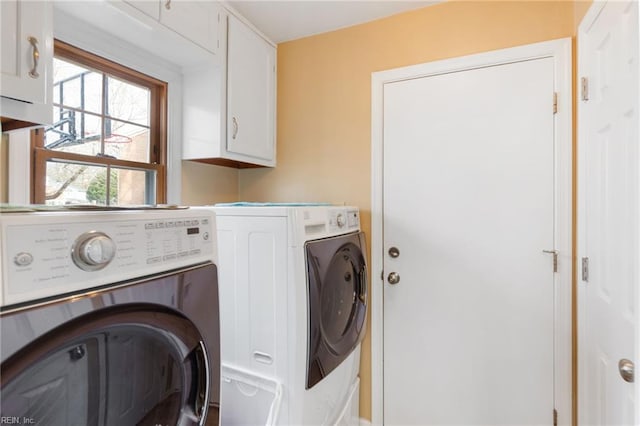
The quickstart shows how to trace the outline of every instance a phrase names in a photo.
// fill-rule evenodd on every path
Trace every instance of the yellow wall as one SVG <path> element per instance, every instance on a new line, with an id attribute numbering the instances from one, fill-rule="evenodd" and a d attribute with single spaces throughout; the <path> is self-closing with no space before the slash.
<path id="1" fill-rule="evenodd" d="M 189 161 L 182 161 L 182 198 L 181 203 L 185 205 L 206 205 L 224 202 L 229 202 L 238 201 L 238 170 L 233 168 L 217 166 Z"/>
<path id="2" fill-rule="evenodd" d="M 571 1 L 516 1 L 451 1 L 369 23 L 281 44 L 278 48 L 277 158 L 278 166 L 274 169 L 253 169 L 239 171 L 239 199 L 255 201 L 327 201 L 358 205 L 362 210 L 363 228 L 371 241 L 370 210 L 371 206 L 370 163 L 370 112 L 371 72 L 540 41 L 573 36 L 578 13 Z M 361 367 L 361 417 L 371 417 L 370 338 L 364 340 Z"/>

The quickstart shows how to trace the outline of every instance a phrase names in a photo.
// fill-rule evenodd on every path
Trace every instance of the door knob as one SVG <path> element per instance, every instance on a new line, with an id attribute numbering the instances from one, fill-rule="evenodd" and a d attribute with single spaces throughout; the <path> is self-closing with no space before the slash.
<path id="1" fill-rule="evenodd" d="M 400 253 L 398 248 L 396 247 L 391 247 L 390 249 L 389 247 L 388 253 L 391 258 L 395 258 L 399 257 Z"/>
<path id="2" fill-rule="evenodd" d="M 394 285 L 400 282 L 400 276 L 399 274 L 395 272 L 391 272 L 388 276 L 387 280 L 388 280 L 389 283 Z"/>
<path id="3" fill-rule="evenodd" d="M 618 364 L 619 368 L 619 372 L 621 376 L 626 382 L 633 383 L 634 381 L 634 363 L 627 359 L 621 359 Z"/>

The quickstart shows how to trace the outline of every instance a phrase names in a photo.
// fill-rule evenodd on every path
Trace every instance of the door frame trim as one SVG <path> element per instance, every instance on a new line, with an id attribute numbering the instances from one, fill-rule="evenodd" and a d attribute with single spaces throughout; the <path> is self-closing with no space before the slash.
<path id="1" fill-rule="evenodd" d="M 371 335 L 372 425 L 383 425 L 383 382 L 384 374 L 383 345 L 383 293 L 384 285 L 383 274 L 383 131 L 383 92 L 385 84 L 394 82 L 511 63 L 550 57 L 554 59 L 554 77 L 555 91 L 558 95 L 558 110 L 555 116 L 554 141 L 555 156 L 554 173 L 555 192 L 554 203 L 554 220 L 555 248 L 558 252 L 558 271 L 554 276 L 555 297 L 554 304 L 555 327 L 554 346 L 554 395 L 555 407 L 558 412 L 558 425 L 572 425 L 573 382 L 572 377 L 572 325 L 573 219 L 573 187 L 572 100 L 572 46 L 571 37 L 437 61 L 372 73 L 372 105 L 371 152 L 372 205 L 371 292 Z"/>

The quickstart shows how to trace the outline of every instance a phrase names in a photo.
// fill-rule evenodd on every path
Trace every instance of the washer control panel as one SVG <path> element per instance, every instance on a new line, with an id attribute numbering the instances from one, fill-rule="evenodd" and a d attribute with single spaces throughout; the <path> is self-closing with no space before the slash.
<path id="1" fill-rule="evenodd" d="M 359 210 L 354 208 L 340 208 L 332 207 L 328 209 L 328 230 L 331 232 L 342 232 L 346 231 L 359 230 L 360 224 Z"/>
<path id="2" fill-rule="evenodd" d="M 116 246 L 112 239 L 107 235 L 101 232 L 92 231 L 81 235 L 76 240 L 73 245 L 72 253 L 72 259 L 79 268 L 86 271 L 93 271 L 102 269 L 108 265 L 114 258 L 116 251 Z"/>
<path id="3" fill-rule="evenodd" d="M 0 218 L 2 277 L 2 294 L 0 306 L 8 305 L 80 291 L 103 285 L 113 284 L 215 259 L 215 215 L 203 210 L 109 212 L 5 214 Z"/>

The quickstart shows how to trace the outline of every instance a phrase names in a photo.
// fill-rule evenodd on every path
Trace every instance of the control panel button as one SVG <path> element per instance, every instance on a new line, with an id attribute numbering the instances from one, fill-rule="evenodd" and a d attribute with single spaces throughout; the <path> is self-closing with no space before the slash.
<path id="1" fill-rule="evenodd" d="M 349 228 L 359 227 L 360 223 L 359 216 L 359 212 L 357 211 L 350 211 L 347 213 L 348 219 L 348 224 Z"/>
<path id="2" fill-rule="evenodd" d="M 33 256 L 29 253 L 25 252 L 21 252 L 16 255 L 14 259 L 14 263 L 18 266 L 21 267 L 25 267 L 30 265 L 33 261 Z"/>
<path id="3" fill-rule="evenodd" d="M 336 223 L 340 229 L 341 228 L 344 227 L 346 223 L 344 215 L 342 213 L 338 213 L 336 217 Z"/>

